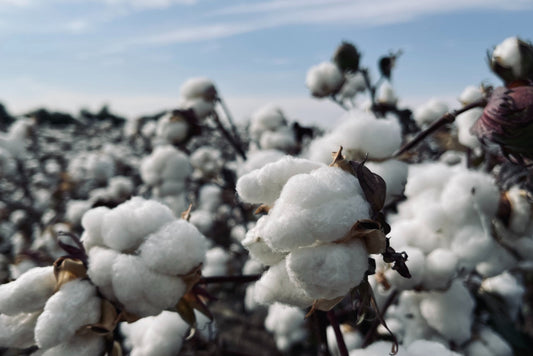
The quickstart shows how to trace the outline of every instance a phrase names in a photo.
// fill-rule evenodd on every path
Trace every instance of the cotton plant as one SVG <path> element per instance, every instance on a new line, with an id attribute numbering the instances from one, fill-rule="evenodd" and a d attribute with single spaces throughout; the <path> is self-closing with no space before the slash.
<path id="1" fill-rule="evenodd" d="M 272 149 L 280 150 L 288 153 L 296 149 L 297 144 L 295 134 L 292 129 L 288 124 L 286 117 L 280 108 L 272 104 L 268 104 L 255 111 L 251 116 L 249 130 L 250 136 L 259 148 L 267 150 Z"/>
<path id="2" fill-rule="evenodd" d="M 254 297 L 259 303 L 270 304 L 277 302 L 302 307 L 312 306 L 327 311 L 343 299 L 346 294 L 361 283 L 367 274 L 369 253 L 384 253 L 389 247 L 379 221 L 370 220 L 378 217 L 384 198 L 383 181 L 361 164 L 346 161 L 339 150 L 333 165 L 329 166 L 316 162 L 288 156 L 241 177 L 237 183 L 237 192 L 243 201 L 256 204 L 263 203 L 258 210 L 269 213 L 260 217 L 253 229 L 249 230 L 242 243 L 249 251 L 252 257 L 269 267 L 254 287 Z M 368 184 L 376 184 L 374 193 L 369 192 Z M 398 264 L 405 264 L 403 259 Z M 364 222 L 370 222 L 366 227 Z"/>

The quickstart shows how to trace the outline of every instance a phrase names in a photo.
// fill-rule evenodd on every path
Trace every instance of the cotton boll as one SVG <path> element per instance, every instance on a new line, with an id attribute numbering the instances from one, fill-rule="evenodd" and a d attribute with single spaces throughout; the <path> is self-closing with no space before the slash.
<path id="1" fill-rule="evenodd" d="M 207 78 L 201 77 L 195 77 L 187 80 L 180 88 L 180 96 L 188 100 L 201 98 L 205 100 L 212 101 L 216 98 L 217 92 L 213 82 Z"/>
<path id="2" fill-rule="evenodd" d="M 500 198 L 500 193 L 492 178 L 486 174 L 481 172 L 465 170 L 452 176 L 442 191 L 441 202 L 443 209 L 451 216 L 455 218 L 456 223 L 465 223 L 479 221 L 481 213 L 490 219 L 494 216 L 497 210 Z"/>
<path id="3" fill-rule="evenodd" d="M 411 165 L 409 165 L 409 171 L 407 183 L 405 189 L 405 195 L 410 198 L 415 196 L 424 191 L 431 190 L 439 191 L 446 185 L 454 171 L 454 169 L 443 163 L 437 162 L 432 163 L 426 163 Z"/>
<path id="4" fill-rule="evenodd" d="M 353 99 L 357 93 L 366 91 L 366 83 L 363 75 L 360 71 L 356 73 L 345 73 L 345 81 L 341 89 L 337 95 L 342 99 Z"/>
<path id="5" fill-rule="evenodd" d="M 521 61 L 522 59 L 519 47 L 519 41 L 517 37 L 510 37 L 506 39 L 495 48 L 492 54 L 492 61 L 496 62 L 500 65 L 505 68 L 510 68 L 515 76 L 518 77 L 522 76 L 523 69 Z"/>
<path id="6" fill-rule="evenodd" d="M 257 222 L 256 226 L 248 231 L 245 236 L 245 237 L 241 242 L 244 247 L 248 250 L 252 258 L 256 260 L 262 264 L 268 266 L 274 265 L 283 260 L 288 253 L 285 253 L 273 251 L 259 235 L 259 230 L 264 224 L 267 220 L 267 216 L 262 216 Z"/>
<path id="7" fill-rule="evenodd" d="M 385 271 L 385 276 L 391 285 L 399 290 L 405 290 L 410 289 L 422 283 L 424 277 L 425 257 L 421 250 L 415 247 L 406 246 L 397 249 L 397 251 L 406 251 L 408 258 L 406 263 L 412 278 L 404 278 L 396 270 L 389 269 Z"/>
<path id="8" fill-rule="evenodd" d="M 260 143 L 260 147 L 264 149 L 277 149 L 282 150 L 288 152 L 295 148 L 297 144 L 294 133 L 290 127 L 282 127 L 275 131 L 268 131 L 264 132 L 261 136 Z"/>
<path id="9" fill-rule="evenodd" d="M 284 114 L 278 106 L 271 104 L 267 104 L 254 112 L 251 117 L 249 131 L 252 138 L 258 141 L 262 135 L 267 131 L 275 131 L 281 127 L 287 124 Z"/>
<path id="10" fill-rule="evenodd" d="M 258 232 L 273 250 L 286 251 L 302 246 L 309 246 L 318 241 L 325 242 L 331 242 L 341 238 L 345 235 L 357 220 L 369 218 L 370 208 L 364 197 L 358 181 L 355 177 L 339 168 L 333 167 L 322 167 L 308 174 L 301 174 L 291 177 L 284 186 L 279 198 L 274 206 L 270 211 L 264 225 Z"/>
<path id="11" fill-rule="evenodd" d="M 90 201 L 80 200 L 71 200 L 67 202 L 66 213 L 66 217 L 68 221 L 74 225 L 79 225 L 84 214 L 91 208 L 92 204 Z"/>
<path id="12" fill-rule="evenodd" d="M 486 234 L 480 226 L 474 225 L 469 226 L 467 225 L 458 230 L 457 234 L 453 237 L 453 241 L 451 247 L 452 251 L 459 257 L 459 265 L 468 268 L 466 269 L 471 269 L 478 263 L 484 260 L 496 246 L 492 238 Z"/>
<path id="13" fill-rule="evenodd" d="M 114 292 L 119 302 L 123 304 L 126 310 L 142 317 L 159 314 L 163 310 L 175 306 L 183 295 L 186 289 L 185 283 L 181 279 L 176 276 L 172 276 L 156 273 L 145 266 L 141 258 L 135 256 L 122 254 L 117 257 L 112 269 L 112 283 Z"/>
<path id="14" fill-rule="evenodd" d="M 487 292 L 493 293 L 503 298 L 508 309 L 509 314 L 513 320 L 517 317 L 519 310 L 521 306 L 525 290 L 524 286 L 512 275 L 507 271 L 497 276 L 485 279 L 482 283 L 481 288 Z"/>
<path id="15" fill-rule="evenodd" d="M 168 113 L 160 118 L 157 123 L 156 132 L 157 137 L 164 142 L 172 144 L 176 144 L 181 142 L 187 137 L 189 130 L 189 125 L 182 117 L 176 116 L 172 113 Z"/>
<path id="16" fill-rule="evenodd" d="M 381 104 L 394 105 L 396 105 L 398 99 L 390 83 L 386 82 L 379 87 L 376 98 L 376 101 Z"/>
<path id="17" fill-rule="evenodd" d="M 86 168 L 91 178 L 93 178 L 99 183 L 106 183 L 115 173 L 115 163 L 112 157 L 108 155 L 100 153 L 93 153 L 88 156 L 85 163 L 86 164 Z"/>
<path id="18" fill-rule="evenodd" d="M 458 259 L 454 253 L 446 249 L 436 249 L 427 256 L 425 262 L 425 270 L 423 283 L 425 288 L 430 289 L 440 289 L 446 287 L 457 271 Z"/>
<path id="19" fill-rule="evenodd" d="M 390 202 L 402 196 L 407 182 L 408 170 L 408 165 L 404 162 L 393 159 L 378 163 L 372 162 L 365 163 L 366 167 L 379 176 L 386 182 L 386 202 Z"/>
<path id="20" fill-rule="evenodd" d="M 32 313 L 22 313 L 11 316 L 0 314 L 0 347 L 13 348 L 20 348 L 22 349 L 31 347 L 35 344 L 34 337 L 34 329 L 38 318 L 41 312 L 40 311 Z"/>
<path id="21" fill-rule="evenodd" d="M 511 205 L 511 213 L 509 226 L 512 231 L 518 234 L 521 234 L 525 232 L 531 218 L 531 205 L 528 200 L 526 191 L 522 190 L 517 187 L 513 187 L 506 192 L 506 196 L 509 201 Z"/>
<path id="22" fill-rule="evenodd" d="M 106 213 L 103 217 L 101 229 L 102 233 L 102 239 L 106 245 L 118 251 L 123 251 L 135 249 L 143 242 L 148 234 L 154 232 L 167 223 L 175 219 L 171 210 L 163 204 L 153 200 L 148 200 L 138 197 L 134 197 Z"/>
<path id="23" fill-rule="evenodd" d="M 419 126 L 429 125 L 447 113 L 449 109 L 447 104 L 432 97 L 429 101 L 418 107 L 416 109 L 413 115 L 414 119 Z"/>
<path id="24" fill-rule="evenodd" d="M 360 348 L 363 343 L 363 336 L 355 329 L 351 325 L 347 324 L 341 324 L 340 328 L 346 347 L 348 351 L 354 349 Z M 334 356 L 340 356 L 340 354 L 336 338 L 335 333 L 332 326 L 328 326 L 326 331 L 327 337 L 328 346 L 330 353 Z"/>
<path id="25" fill-rule="evenodd" d="M 155 232 L 148 236 L 146 240 L 141 246 L 139 250 L 139 254 L 144 264 L 157 272 L 173 275 L 187 274 L 203 262 L 207 247 L 207 242 L 204 236 L 200 233 L 196 227 L 188 222 L 180 219 L 171 222 L 165 225 Z"/>
<path id="26" fill-rule="evenodd" d="M 208 235 L 213 227 L 215 218 L 214 214 L 208 211 L 202 210 L 197 210 L 192 212 L 189 221 L 192 224 L 203 234 Z"/>
<path id="27" fill-rule="evenodd" d="M 199 192 L 198 205 L 199 209 L 214 212 L 222 205 L 222 190 L 219 186 L 212 184 L 207 184 L 202 186 Z"/>
<path id="28" fill-rule="evenodd" d="M 292 176 L 301 173 L 307 173 L 323 166 L 322 164 L 299 158 L 295 158 L 291 156 L 285 156 L 284 158 L 271 163 L 266 164 L 263 168 L 253 171 L 244 175 L 238 180 L 236 188 L 238 195 L 243 201 L 256 204 L 263 203 L 270 205 L 278 198 L 282 188 Z"/>
<path id="29" fill-rule="evenodd" d="M 314 247 L 300 248 L 291 252 L 287 257 L 286 264 L 289 277 L 294 283 L 298 287 L 303 289 L 307 295 L 313 299 L 332 299 L 343 296 L 352 288 L 360 284 L 368 268 L 368 254 L 361 240 L 357 240 L 344 244 L 325 244 Z"/>
<path id="30" fill-rule="evenodd" d="M 456 117 L 455 124 L 458 129 L 458 139 L 461 144 L 472 149 L 480 147 L 480 141 L 470 131 L 470 129 L 473 125 L 481 116 L 483 112 L 483 108 L 474 108 L 460 114 Z"/>
<path id="31" fill-rule="evenodd" d="M 496 248 L 491 249 L 489 253 L 485 257 L 485 259 L 476 265 L 476 271 L 484 277 L 490 277 L 495 276 L 502 273 L 507 270 L 514 268 L 517 264 L 516 258 L 509 252 L 503 248 L 499 247 L 494 241 Z"/>
<path id="32" fill-rule="evenodd" d="M 119 255 L 119 253 L 111 249 L 95 246 L 89 250 L 88 255 L 89 257 L 87 274 L 91 280 L 107 298 L 113 300 L 115 299 L 112 287 L 112 267 L 114 263 Z"/>
<path id="33" fill-rule="evenodd" d="M 184 153 L 169 145 L 156 147 L 152 154 L 144 159 L 143 160 L 140 169 L 141 177 L 145 183 L 151 186 L 156 186 L 161 185 L 166 182 L 173 182 L 183 184 L 185 179 L 191 172 L 191 168 L 188 157 Z"/>
<path id="34" fill-rule="evenodd" d="M 423 340 L 417 340 L 409 345 L 407 348 L 407 353 L 411 356 L 425 356 L 429 355 L 436 356 L 460 356 L 461 354 L 454 352 L 450 350 L 441 343 L 435 341 Z"/>
<path id="35" fill-rule="evenodd" d="M 306 84 L 313 96 L 320 98 L 335 94 L 340 90 L 344 82 L 344 76 L 338 67 L 333 62 L 323 62 L 310 68 L 307 73 L 306 78 Z"/>
<path id="36" fill-rule="evenodd" d="M 460 344 L 470 339 L 471 333 L 471 328 L 473 319 L 472 314 L 475 304 L 474 300 L 461 281 L 455 280 L 446 292 L 433 292 L 427 293 L 426 297 L 420 302 L 420 309 L 423 316 L 431 327 L 437 330 L 447 339 Z"/>
<path id="37" fill-rule="evenodd" d="M 425 224 L 423 219 L 403 219 L 392 222 L 391 229 L 390 235 L 395 246 L 406 245 L 416 247 L 425 253 L 428 253 L 435 249 L 440 245 L 439 240 L 439 234 L 433 231 Z"/>
<path id="38" fill-rule="evenodd" d="M 97 245 L 103 245 L 102 232 L 102 223 L 104 216 L 111 210 L 106 207 L 97 207 L 86 212 L 82 217 L 81 224 L 84 229 L 81 240 L 86 250 L 88 250 Z"/>
<path id="39" fill-rule="evenodd" d="M 75 334 L 78 329 L 85 325 L 96 323 L 100 320 L 101 304 L 101 299 L 97 296 L 95 287 L 88 281 L 77 279 L 69 282 L 63 285 L 60 290 L 48 299 L 43 312 L 39 317 L 35 329 L 35 338 L 37 345 L 41 348 L 46 349 L 67 341 Z"/>
<path id="40" fill-rule="evenodd" d="M 488 327 L 483 327 L 479 330 L 478 337 L 480 339 L 468 344 L 465 355 L 468 356 L 509 356 L 513 355 L 513 351 L 511 347 L 503 338 Z"/>
<path id="41" fill-rule="evenodd" d="M 268 163 L 275 162 L 286 156 L 285 152 L 278 150 L 257 150 L 257 151 L 248 152 L 248 156 L 246 161 L 238 166 L 237 171 L 238 177 L 241 177 L 250 172 L 254 170 L 259 169 L 263 167 Z"/>
<path id="42" fill-rule="evenodd" d="M 230 254 L 220 247 L 215 247 L 206 251 L 205 259 L 205 263 L 202 269 L 202 275 L 207 277 L 212 276 L 223 276 L 228 274 L 228 263 L 231 257 Z"/>
<path id="43" fill-rule="evenodd" d="M 0 313 L 8 315 L 15 315 L 21 313 L 33 312 L 42 309 L 48 298 L 55 292 L 56 281 L 53 270 L 53 266 L 48 267 L 36 267 L 29 270 L 21 275 L 14 281 L 0 285 Z"/>
<path id="44" fill-rule="evenodd" d="M 285 305 L 279 303 L 275 303 L 269 306 L 268 314 L 265 320 L 265 328 L 269 331 L 273 333 L 275 338 L 278 349 L 282 351 L 288 351 L 292 345 L 301 341 L 307 336 L 307 331 L 304 324 L 305 318 L 305 314 L 301 309 Z"/>
<path id="45" fill-rule="evenodd" d="M 130 324 L 121 323 L 121 331 L 126 337 L 126 344 L 131 346 L 130 356 L 148 356 L 152 355 L 165 356 L 173 356 L 179 353 L 183 343 L 183 339 L 188 329 L 188 325 L 181 319 L 177 313 L 167 311 L 163 311 L 162 313 L 156 316 L 144 318 Z"/>
<path id="46" fill-rule="evenodd" d="M 108 187 L 107 189 L 108 193 L 111 197 L 115 199 L 120 200 L 128 198 L 132 194 L 134 190 L 134 186 L 132 181 L 129 177 L 121 176 L 117 176 L 110 179 L 108 183 Z"/>
<path id="47" fill-rule="evenodd" d="M 99 355 L 103 353 L 105 349 L 105 339 L 99 335 L 90 334 L 86 335 L 76 335 L 65 342 L 48 349 L 40 356 L 68 356 L 72 355 L 81 356 L 90 356 Z"/>
<path id="48" fill-rule="evenodd" d="M 483 94 L 480 87 L 472 86 L 467 86 L 460 95 L 459 100 L 465 106 L 479 100 L 483 98 Z"/>
<path id="49" fill-rule="evenodd" d="M 262 276 L 260 280 L 255 283 L 254 292 L 254 299 L 261 304 L 271 304 L 275 302 L 292 305 L 303 308 L 309 306 L 313 303 L 313 299 L 308 296 L 291 281 L 287 272 L 285 261 L 282 261 L 268 269 Z"/>
<path id="50" fill-rule="evenodd" d="M 211 177 L 217 175 L 223 167 L 223 162 L 220 151 L 214 148 L 210 147 L 199 147 L 190 157 L 190 162 L 196 171 L 202 176 Z"/>

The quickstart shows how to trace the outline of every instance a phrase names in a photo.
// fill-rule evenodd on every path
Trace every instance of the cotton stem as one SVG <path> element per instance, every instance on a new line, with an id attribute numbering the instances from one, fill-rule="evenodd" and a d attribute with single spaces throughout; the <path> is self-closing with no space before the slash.
<path id="1" fill-rule="evenodd" d="M 334 331 L 340 355 L 341 356 L 349 356 L 349 354 L 345 343 L 344 338 L 339 326 L 339 323 L 333 310 L 328 310 L 327 315 L 328 319 Z"/>

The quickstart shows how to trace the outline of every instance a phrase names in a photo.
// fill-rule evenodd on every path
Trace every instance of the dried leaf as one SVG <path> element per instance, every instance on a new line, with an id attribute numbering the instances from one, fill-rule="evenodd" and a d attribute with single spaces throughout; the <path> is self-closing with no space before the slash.
<path id="1" fill-rule="evenodd" d="M 102 299 L 101 304 L 101 313 L 100 322 L 86 326 L 93 332 L 101 335 L 105 335 L 113 332 L 117 325 L 119 321 L 119 315 L 116 309 L 111 302 L 105 299 Z"/>
<path id="2" fill-rule="evenodd" d="M 270 211 L 271 207 L 265 204 L 261 204 L 254 212 L 254 214 L 262 214 L 262 213 L 266 214 Z"/>
<path id="3" fill-rule="evenodd" d="M 187 221 L 188 222 L 190 220 L 191 214 L 190 215 L 192 208 L 192 204 L 190 204 L 187 210 L 181 213 L 181 218 Z"/>
<path id="4" fill-rule="evenodd" d="M 189 272 L 185 274 L 179 275 L 179 276 L 185 283 L 187 287 L 186 292 L 187 290 L 187 293 L 199 282 L 202 277 L 201 272 L 203 265 L 201 262 L 197 267 L 194 268 Z"/>
<path id="5" fill-rule="evenodd" d="M 366 199 L 369 203 L 374 214 L 377 214 L 384 207 L 386 195 L 386 183 L 380 176 L 372 172 L 368 168 L 364 166 L 364 161 L 360 163 L 353 161 L 349 161 L 355 172 L 360 184 Z"/>
<path id="6" fill-rule="evenodd" d="M 332 309 L 339 303 L 344 299 L 344 296 L 342 296 L 332 299 L 318 299 L 314 301 L 312 306 L 308 313 L 306 314 L 305 318 L 307 318 L 313 314 L 316 310 L 327 311 L 331 310 Z"/>
<path id="7" fill-rule="evenodd" d="M 345 236 L 339 240 L 334 241 L 337 243 L 347 242 L 354 239 L 361 239 L 365 244 L 368 254 L 376 254 L 385 252 L 387 239 L 381 228 L 381 225 L 376 221 L 368 219 L 361 219 L 356 222 Z"/>
<path id="8" fill-rule="evenodd" d="M 181 317 L 187 324 L 193 328 L 197 327 L 196 326 L 196 318 L 193 307 L 191 306 L 186 298 L 182 297 L 176 305 L 175 308 L 178 313 Z"/>
<path id="9" fill-rule="evenodd" d="M 56 280 L 56 291 L 60 289 L 62 285 L 73 280 L 80 278 L 87 278 L 87 270 L 85 266 L 81 260 L 65 257 L 59 257 L 54 263 L 54 273 Z"/>

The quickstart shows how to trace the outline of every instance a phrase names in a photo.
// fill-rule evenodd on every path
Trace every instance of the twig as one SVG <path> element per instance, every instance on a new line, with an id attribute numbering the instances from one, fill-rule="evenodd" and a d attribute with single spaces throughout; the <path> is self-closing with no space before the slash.
<path id="1" fill-rule="evenodd" d="M 441 118 L 434 122 L 426 129 L 417 134 L 411 141 L 407 143 L 394 153 L 392 157 L 397 157 L 404 153 L 412 148 L 417 145 L 428 136 L 436 131 L 440 128 L 447 124 L 453 123 L 458 115 L 469 110 L 473 108 L 480 107 L 484 107 L 488 101 L 485 99 L 481 99 L 479 100 L 467 105 L 460 109 L 444 114 Z"/>
<path id="2" fill-rule="evenodd" d="M 218 128 L 222 133 L 223 135 L 230 144 L 243 159 L 246 160 L 246 155 L 243 149 L 239 144 L 226 129 L 222 124 L 218 115 L 214 110 L 212 113 L 212 117 L 213 117 Z"/>
<path id="3" fill-rule="evenodd" d="M 375 98 L 376 88 L 371 84 L 368 72 L 369 71 L 365 68 L 363 68 L 359 70 L 362 74 L 365 81 L 365 84 L 369 92 L 371 101 L 371 107 L 374 107 L 375 103 Z"/>
<path id="4" fill-rule="evenodd" d="M 345 343 L 344 338 L 339 326 L 339 323 L 333 310 L 328 310 L 327 315 L 328 319 L 334 331 L 340 356 L 349 356 L 349 354 Z"/>
<path id="5" fill-rule="evenodd" d="M 373 294 L 372 292 L 371 301 L 374 306 L 376 313 L 376 318 L 371 325 L 370 329 L 366 335 L 362 345 L 363 348 L 369 345 L 372 341 L 379 325 L 382 324 L 386 327 L 389 332 L 393 337 L 396 347 L 397 345 L 397 341 L 394 335 L 386 325 L 384 319 L 387 310 L 390 306 L 396 299 L 398 295 L 398 291 L 394 289 L 388 297 L 381 311 L 379 310 Z"/>
<path id="6" fill-rule="evenodd" d="M 314 328 L 315 333 L 317 337 L 318 345 L 317 355 L 322 356 L 331 356 L 328 345 L 327 338 L 327 334 L 326 330 L 327 324 L 325 313 L 321 311 L 318 311 L 312 314 L 312 324 Z"/>
<path id="7" fill-rule="evenodd" d="M 204 284 L 227 283 L 245 283 L 254 282 L 260 279 L 261 274 L 255 274 L 253 275 L 249 275 L 227 276 L 221 276 L 205 277 L 201 278 L 198 284 Z"/>
<path id="8" fill-rule="evenodd" d="M 224 100 L 219 96 L 218 95 L 217 100 L 220 104 L 225 115 L 230 125 L 231 130 L 236 139 L 242 145 L 239 134 L 238 132 L 232 116 Z"/>
<path id="9" fill-rule="evenodd" d="M 349 108 L 340 100 L 336 97 L 337 96 L 333 94 L 329 96 L 330 99 L 337 104 L 343 109 L 346 111 L 349 111 Z"/>

